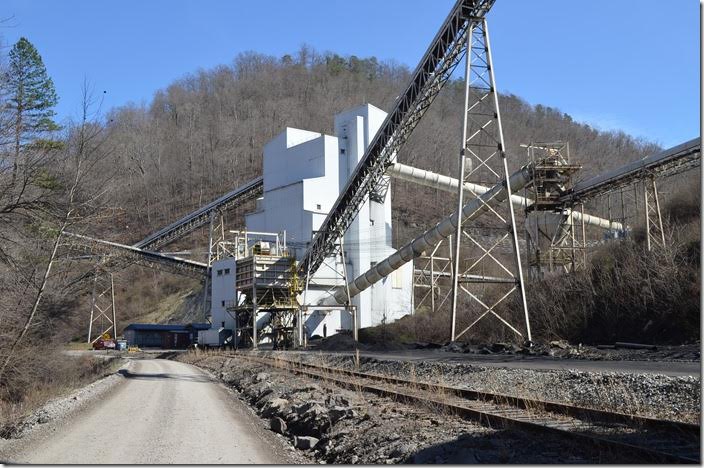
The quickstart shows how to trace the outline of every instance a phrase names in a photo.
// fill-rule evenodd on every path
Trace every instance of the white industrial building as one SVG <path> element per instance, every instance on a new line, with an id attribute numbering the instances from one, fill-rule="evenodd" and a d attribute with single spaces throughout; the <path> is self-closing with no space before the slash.
<path id="1" fill-rule="evenodd" d="M 335 136 L 298 129 L 288 128 L 265 145 L 263 155 L 263 196 L 257 199 L 256 210 L 246 215 L 247 232 L 285 233 L 289 253 L 300 261 L 307 250 L 314 231 L 319 228 L 387 114 L 369 103 L 338 114 L 334 121 Z M 367 199 L 343 238 L 347 278 L 353 279 L 393 253 L 392 243 L 391 191 L 387 190 L 382 203 Z M 360 328 L 393 321 L 413 311 L 412 279 L 414 265 L 408 264 L 351 299 L 356 309 Z M 324 264 L 311 278 L 307 291 L 298 297 L 299 303 L 310 305 L 304 318 L 306 336 L 331 335 L 342 329 L 352 329 L 352 316 L 345 310 L 316 310 L 315 305 L 323 301 L 334 287 L 343 285 L 343 266 L 339 256 L 326 259 Z M 212 301 L 211 309 L 213 328 L 233 329 L 235 322 L 226 307 L 236 301 L 234 283 L 236 263 L 232 257 L 213 262 L 211 271 Z M 261 328 L 269 314 L 263 314 L 257 318 Z"/>

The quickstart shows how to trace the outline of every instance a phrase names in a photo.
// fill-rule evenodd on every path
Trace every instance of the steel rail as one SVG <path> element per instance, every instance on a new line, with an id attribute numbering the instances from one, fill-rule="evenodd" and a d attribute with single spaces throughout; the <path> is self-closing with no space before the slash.
<path id="1" fill-rule="evenodd" d="M 662 177 L 674 175 L 700 166 L 700 139 L 696 138 L 648 157 L 627 164 L 618 168 L 577 183 L 574 187 L 560 198 L 561 202 L 568 203 L 581 202 L 607 192 L 630 184 L 636 181 L 651 177 Z"/>
<path id="2" fill-rule="evenodd" d="M 418 64 L 406 89 L 397 99 L 395 105 L 376 134 L 323 222 L 313 238 L 307 251 L 299 265 L 299 274 L 303 276 L 315 273 L 326 257 L 330 256 L 336 249 L 336 241 L 347 230 L 370 193 L 377 191 L 384 182 L 386 168 L 393 160 L 444 85 L 465 53 L 465 38 L 470 24 L 481 21 L 493 4 L 495 0 L 458 0 Z"/>
<path id="3" fill-rule="evenodd" d="M 687 463 L 699 463 L 699 439 L 692 441 L 700 435 L 700 425 L 667 420 L 662 420 L 553 402 L 496 394 L 403 379 L 343 369 L 263 356 L 253 356 L 236 351 L 236 355 L 251 361 L 314 378 L 328 381 L 344 387 L 368 392 L 406 402 L 445 409 L 464 418 L 473 420 L 485 425 L 514 426 L 533 431 L 543 431 L 605 447 L 628 451 L 646 457 L 649 461 Z M 668 444 L 665 449 L 612 439 L 597 433 L 576 432 L 575 429 L 598 431 L 598 424 L 621 424 L 633 428 L 667 432 L 669 437 L 679 438 L 675 444 Z M 407 388 L 410 392 L 362 383 L 349 378 L 364 379 Z M 579 421 L 575 426 L 575 421 L 557 418 L 545 418 L 545 412 L 573 418 Z M 526 411 L 520 414 L 507 410 L 498 409 L 492 405 L 507 406 Z M 463 401 L 490 403 L 490 405 L 467 406 Z M 672 453 L 672 447 L 681 451 L 683 442 L 686 454 Z M 447 395 L 455 395 L 459 401 L 448 401 Z M 418 394 L 419 389 L 433 396 Z M 336 374 L 346 378 L 336 378 Z M 445 398 L 435 398 L 440 394 Z"/>
<path id="4" fill-rule="evenodd" d="M 231 209 L 263 194 L 263 178 L 259 177 L 250 181 L 230 192 L 188 214 L 182 218 L 137 242 L 133 247 L 146 250 L 156 250 L 171 243 L 208 223 L 211 215 L 214 211 Z"/>

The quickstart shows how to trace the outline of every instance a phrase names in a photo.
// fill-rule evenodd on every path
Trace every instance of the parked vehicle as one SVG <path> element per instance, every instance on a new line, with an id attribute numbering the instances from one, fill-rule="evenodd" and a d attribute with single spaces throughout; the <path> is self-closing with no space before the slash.
<path id="1" fill-rule="evenodd" d="M 115 340 L 111 339 L 104 339 L 103 337 L 99 337 L 93 344 L 93 349 L 96 350 L 110 349 L 114 349 L 116 348 L 116 344 Z"/>

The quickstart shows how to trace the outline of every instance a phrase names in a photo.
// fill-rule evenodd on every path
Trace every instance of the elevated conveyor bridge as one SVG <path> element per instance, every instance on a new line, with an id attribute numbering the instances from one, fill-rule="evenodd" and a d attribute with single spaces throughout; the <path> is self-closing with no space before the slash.
<path id="1" fill-rule="evenodd" d="M 246 202 L 260 196 L 263 191 L 263 177 L 258 177 L 189 214 L 138 242 L 132 246 L 140 249 L 153 251 L 157 250 L 205 225 L 210 221 L 211 215 L 218 211 L 222 211 L 240 206 Z"/>
<path id="2" fill-rule="evenodd" d="M 391 164 L 426 111 L 432 103 L 466 52 L 466 37 L 471 25 L 480 23 L 493 5 L 494 0 L 458 0 L 428 48 L 414 72 L 407 88 L 397 99 L 394 107 L 387 117 L 344 187 L 332 208 L 314 237 L 305 257 L 299 266 L 299 274 L 303 277 L 316 271 L 325 259 L 335 251 L 338 238 L 343 235 L 356 216 L 367 197 L 384 188 L 386 167 Z"/>

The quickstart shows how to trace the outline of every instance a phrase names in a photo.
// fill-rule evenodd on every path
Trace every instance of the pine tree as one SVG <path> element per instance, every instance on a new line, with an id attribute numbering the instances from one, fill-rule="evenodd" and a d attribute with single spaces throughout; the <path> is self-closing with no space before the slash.
<path id="1" fill-rule="evenodd" d="M 9 97 L 8 108 L 14 118 L 14 156 L 13 179 L 16 175 L 18 166 L 23 150 L 27 145 L 35 144 L 48 133 L 60 129 L 53 119 L 55 114 L 53 107 L 57 104 L 58 99 L 53 82 L 47 73 L 43 60 L 35 47 L 26 38 L 21 37 L 9 52 L 8 76 L 6 82 Z"/>

